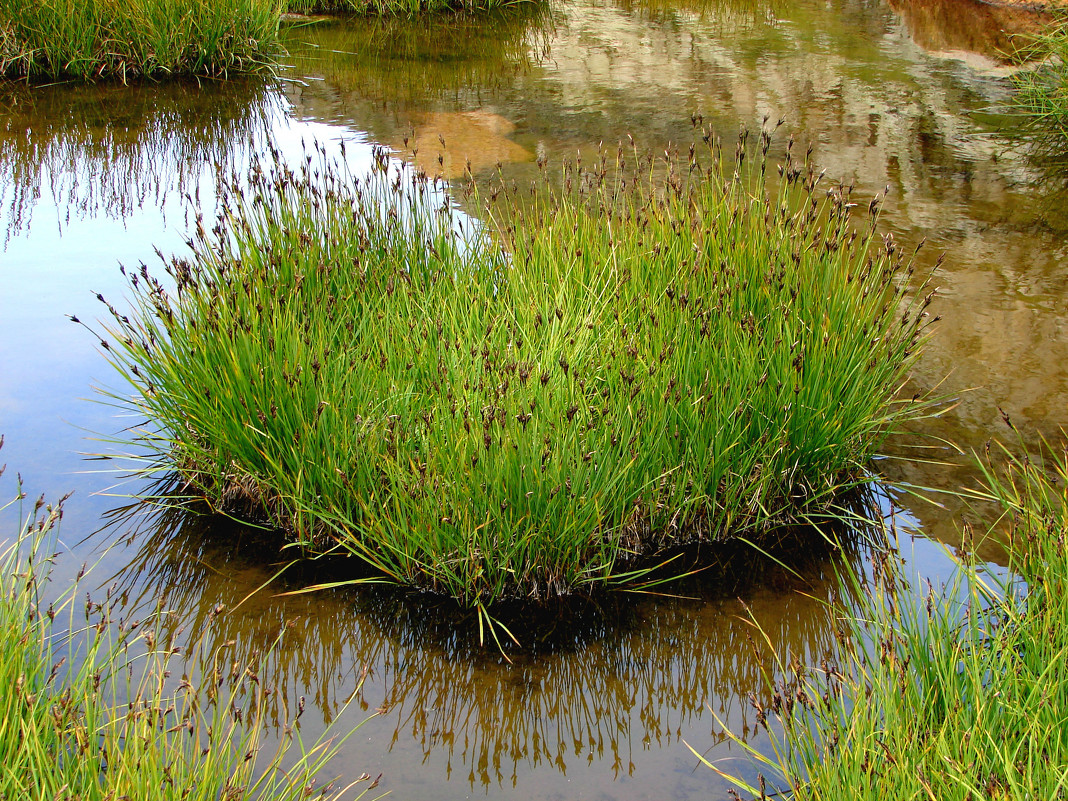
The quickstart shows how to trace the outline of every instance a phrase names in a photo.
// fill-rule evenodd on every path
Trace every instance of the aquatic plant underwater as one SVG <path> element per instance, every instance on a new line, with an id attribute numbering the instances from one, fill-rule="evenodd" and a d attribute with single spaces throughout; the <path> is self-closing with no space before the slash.
<path id="1" fill-rule="evenodd" d="M 344 786 L 324 781 L 327 763 L 340 750 L 346 736 L 325 736 L 315 743 L 302 742 L 298 720 L 303 706 L 295 712 L 272 753 L 265 737 L 268 707 L 276 701 L 271 683 L 259 680 L 261 654 L 245 662 L 234 661 L 225 645 L 209 651 L 202 648 L 211 626 L 190 639 L 167 625 L 168 612 L 159 607 L 138 618 L 122 618 L 123 598 L 106 590 L 96 601 L 82 586 L 84 571 L 57 596 L 44 589 L 50 579 L 63 505 L 47 506 L 40 499 L 24 517 L 15 537 L 3 542 L 0 558 L 0 686 L 0 798 L 153 799 L 174 798 L 288 801 L 309 798 L 359 798 L 376 785 L 365 776 Z M 41 596 L 54 597 L 46 608 Z M 20 501 L 0 507 L 3 512 Z"/>
<path id="2" fill-rule="evenodd" d="M 459 213 L 438 182 L 400 166 L 379 150 L 371 176 L 354 177 L 318 149 L 295 171 L 274 160 L 253 167 L 246 186 L 233 175 L 220 180 L 221 213 L 213 226 L 199 221 L 189 257 L 166 260 L 167 276 L 157 277 L 146 267 L 128 271 L 133 310 L 113 307 L 101 346 L 129 387 L 111 400 L 150 421 L 129 433 L 154 454 L 148 468 L 174 470 L 213 508 L 283 530 L 304 555 L 343 552 L 369 564 L 381 579 L 451 596 L 484 613 L 502 599 L 540 600 L 624 585 L 636 590 L 680 546 L 741 536 L 765 545 L 781 535 L 783 526 L 831 515 L 845 491 L 868 480 L 866 470 L 887 432 L 931 407 L 897 394 L 924 338 L 931 292 L 909 284 L 912 256 L 876 230 L 878 199 L 855 229 L 850 187 L 825 185 L 810 163 L 788 154 L 777 175 L 767 176 L 771 132 L 761 133 L 749 171 L 746 135 L 725 160 L 716 136 L 705 130 L 691 149 L 654 158 L 622 146 L 589 166 L 567 162 L 526 188 L 498 181 L 468 183 L 468 201 L 484 209 L 485 224 Z"/>

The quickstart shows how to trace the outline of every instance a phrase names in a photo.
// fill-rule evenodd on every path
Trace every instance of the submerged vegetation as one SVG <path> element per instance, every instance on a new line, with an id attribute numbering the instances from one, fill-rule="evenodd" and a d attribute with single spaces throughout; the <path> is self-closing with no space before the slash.
<path id="1" fill-rule="evenodd" d="M 77 581 L 45 608 L 40 600 L 49 577 L 60 509 L 38 503 L 17 536 L 0 551 L 0 682 L 0 794 L 1 798 L 152 799 L 172 798 L 292 801 L 308 798 L 361 797 L 373 784 L 365 781 L 342 787 L 322 783 L 320 775 L 345 738 L 323 739 L 310 746 L 300 741 L 299 726 L 287 729 L 273 753 L 264 751 L 267 708 L 274 690 L 257 676 L 258 662 L 236 663 L 224 646 L 207 653 L 195 645 L 187 656 L 175 630 L 165 637 L 168 613 L 160 608 L 139 620 L 121 619 L 120 599 L 110 593 L 98 602 L 80 593 Z"/>
<path id="2" fill-rule="evenodd" d="M 964 560 L 950 585 L 923 593 L 906 579 L 890 553 L 874 563 L 874 578 L 856 617 L 850 617 L 838 642 L 846 644 L 841 666 L 825 661 L 816 673 L 801 672 L 779 686 L 774 704 L 757 709 L 763 720 L 777 717 L 782 726 L 776 760 L 751 752 L 769 775 L 784 777 L 795 799 L 982 799 L 1063 798 L 1068 794 L 1068 483 L 1067 450 L 1055 458 L 1051 472 L 1026 459 L 1011 459 L 1005 472 L 986 467 L 989 498 L 999 502 L 1010 525 L 1010 573 L 1002 578 Z M 764 787 L 745 787 L 762 798 Z"/>
<path id="3" fill-rule="evenodd" d="M 906 293 L 911 257 L 876 232 L 877 200 L 855 230 L 849 187 L 824 186 L 810 164 L 788 156 L 777 182 L 767 181 L 762 159 L 745 181 L 736 174 L 746 157 L 745 139 L 724 166 L 717 139 L 709 132 L 700 148 L 659 160 L 623 149 L 588 167 L 571 163 L 527 191 L 488 183 L 473 191 L 491 222 L 484 228 L 455 211 L 437 183 L 399 168 L 382 152 L 365 180 L 311 153 L 297 172 L 279 163 L 254 166 L 247 185 L 226 181 L 217 225 L 199 224 L 189 257 L 170 260 L 166 283 L 143 267 L 129 274 L 135 309 L 117 310 L 101 344 L 135 393 L 114 396 L 152 421 L 141 440 L 216 508 L 282 528 L 308 554 L 345 551 L 369 563 L 388 580 L 449 594 L 480 610 L 503 598 L 541 599 L 618 584 L 641 585 L 642 565 L 688 543 L 743 536 L 766 541 L 787 525 L 822 514 L 859 481 L 888 430 L 927 407 L 895 396 L 922 341 L 929 295 Z"/>

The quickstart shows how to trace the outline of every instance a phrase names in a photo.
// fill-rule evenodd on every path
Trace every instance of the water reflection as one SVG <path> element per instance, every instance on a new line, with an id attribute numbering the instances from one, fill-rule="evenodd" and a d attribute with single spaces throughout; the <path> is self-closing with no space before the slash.
<path id="1" fill-rule="evenodd" d="M 384 786 L 412 792 L 404 778 L 414 757 L 468 786 L 521 789 L 545 769 L 573 779 L 626 780 L 651 791 L 665 762 L 695 764 L 681 739 L 706 747 L 717 742 L 709 707 L 738 730 L 750 733 L 747 693 L 767 700 L 761 664 L 770 652 L 745 618 L 748 609 L 781 654 L 817 664 L 835 640 L 835 609 L 843 600 L 833 569 L 847 563 L 860 571 L 865 550 L 851 547 L 843 556 L 814 556 L 804 561 L 796 575 L 735 546 L 715 573 L 682 588 L 690 598 L 621 597 L 520 631 L 532 647 L 510 650 L 508 662 L 498 651 L 478 646 L 476 620 L 458 618 L 448 604 L 384 589 L 342 590 L 284 597 L 279 594 L 334 575 L 314 565 L 272 581 L 279 545 L 263 533 L 172 508 L 147 514 L 142 507 L 128 507 L 111 514 L 114 529 L 129 531 L 137 553 L 114 579 L 117 593 L 127 595 L 132 608 L 154 606 L 161 596 L 189 632 L 201 631 L 220 606 L 230 611 L 214 622 L 216 643 L 230 642 L 236 662 L 268 649 L 281 630 L 284 636 L 259 675 L 277 686 L 275 723 L 306 694 L 310 705 L 303 722 L 316 730 L 334 720 L 351 694 L 357 693 L 353 716 L 379 711 L 360 731 L 388 746 L 388 754 L 353 752 L 349 757 L 358 770 L 385 771 Z M 708 788 L 715 776 L 696 773 L 686 780 Z"/>
<path id="2" fill-rule="evenodd" d="M 615 5 L 627 13 L 642 13 L 654 20 L 684 22 L 687 18 L 694 17 L 731 26 L 743 25 L 760 21 L 766 22 L 774 20 L 779 12 L 785 4 L 782 0 L 614 0 Z"/>
<path id="3" fill-rule="evenodd" d="M 196 191 L 196 181 L 207 166 L 229 167 L 241 154 L 262 149 L 272 121 L 280 112 L 277 94 L 263 81 L 235 81 L 207 91 L 194 84 L 177 83 L 130 86 L 105 85 L 89 87 L 65 85 L 30 87 L 9 84 L 0 89 L 0 204 L 6 224 L 6 240 L 29 229 L 34 208 L 44 195 L 58 209 L 60 230 L 73 218 L 106 217 L 125 220 L 143 207 L 162 207 L 168 194 Z"/>
<path id="4" fill-rule="evenodd" d="M 914 41 L 925 50 L 967 58 L 967 54 L 979 54 L 1003 63 L 1010 63 L 1019 49 L 1020 38 L 1036 32 L 1053 18 L 1049 13 L 1034 6 L 1020 4 L 1000 5 L 974 0 L 888 0 L 890 7 L 903 18 Z"/>
<path id="5" fill-rule="evenodd" d="M 497 87 L 512 84 L 517 76 L 529 71 L 548 56 L 548 43 L 555 22 L 548 4 L 532 1 L 486 15 L 458 15 L 439 18 L 431 26 L 399 17 L 338 21 L 288 28 L 283 33 L 297 85 L 292 88 L 298 98 L 311 88 L 310 96 L 319 99 L 314 87 L 321 81 L 339 90 L 318 113 L 340 115 L 353 105 L 367 113 L 378 107 L 401 109 L 438 100 L 449 103 L 476 105 Z"/>

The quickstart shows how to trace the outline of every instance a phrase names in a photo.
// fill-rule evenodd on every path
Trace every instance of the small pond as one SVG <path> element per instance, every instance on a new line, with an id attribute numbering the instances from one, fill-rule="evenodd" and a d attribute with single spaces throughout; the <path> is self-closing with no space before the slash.
<path id="1" fill-rule="evenodd" d="M 347 743 L 334 768 L 345 776 L 378 775 L 392 798 L 725 799 L 726 784 L 698 764 L 685 742 L 733 770 L 745 770 L 742 755 L 724 740 L 716 717 L 742 732 L 752 723 L 748 695 L 763 692 L 747 608 L 781 651 L 815 659 L 835 636 L 825 603 L 840 594 L 832 559 L 812 559 L 797 575 L 740 560 L 686 590 L 687 598 L 639 597 L 560 621 L 544 644 L 507 662 L 494 649 L 481 650 L 440 610 L 384 592 L 339 592 L 277 597 L 300 581 L 269 582 L 278 567 L 255 531 L 126 510 L 143 486 L 124 477 L 130 463 L 91 458 L 117 449 L 107 440 L 135 423 L 101 401 L 100 391 L 123 392 L 92 336 L 66 318 L 99 319 L 98 291 L 115 303 L 124 291 L 119 265 L 135 266 L 184 248 L 191 197 L 210 209 L 215 170 L 238 170 L 271 145 L 295 161 L 304 142 L 342 143 L 355 166 L 369 162 L 373 145 L 410 151 L 427 171 L 458 181 L 466 168 L 522 180 L 536 174 L 536 159 L 585 158 L 631 134 L 640 145 L 660 149 L 689 140 L 693 112 L 725 136 L 785 117 L 776 148 L 792 133 L 834 180 L 856 180 L 862 198 L 890 188 L 882 224 L 907 248 L 927 237 L 921 264 L 931 270 L 942 250 L 948 255 L 934 277 L 942 320 L 913 377 L 914 391 L 935 391 L 955 400 L 950 410 L 918 427 L 928 461 L 889 459 L 878 468 L 891 480 L 943 490 L 970 485 L 976 473 L 946 442 L 976 452 L 992 437 L 1012 440 L 1000 408 L 1035 442 L 1068 424 L 1068 205 L 1041 191 L 1042 168 L 1011 147 L 996 107 L 1009 95 L 1006 30 L 1031 31 L 1039 18 L 966 0 L 551 0 L 491 18 L 292 25 L 284 33 L 289 54 L 279 80 L 121 87 L 62 85 L 0 88 L 0 431 L 5 435 L 3 499 L 13 494 L 16 470 L 30 495 L 56 499 L 68 492 L 57 583 L 94 561 L 93 585 L 117 583 L 135 605 L 152 606 L 161 596 L 195 632 L 219 603 L 231 609 L 217 634 L 243 653 L 266 646 L 286 627 L 269 667 L 289 709 L 305 696 L 304 732 L 311 738 L 329 722 L 345 731 L 376 712 Z M 952 569 L 940 543 L 958 543 L 963 505 L 941 495 L 935 504 L 900 493 L 901 523 L 919 534 L 902 540 L 902 553 L 916 571 L 939 578 Z M 993 544 L 981 552 L 995 567 L 1004 557 Z M 914 457 L 917 443 L 900 441 L 891 450 Z"/>

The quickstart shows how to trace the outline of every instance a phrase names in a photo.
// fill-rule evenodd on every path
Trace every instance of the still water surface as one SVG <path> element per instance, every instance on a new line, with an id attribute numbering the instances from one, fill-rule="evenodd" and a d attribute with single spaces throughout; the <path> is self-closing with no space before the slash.
<path id="1" fill-rule="evenodd" d="M 998 405 L 1034 440 L 1068 424 L 1068 239 L 1068 213 L 1033 187 L 1042 170 L 1010 147 L 998 130 L 1011 122 L 991 111 L 1008 95 L 1005 29 L 1031 30 L 1037 18 L 960 0 L 845 0 L 754 3 L 743 0 L 562 0 L 493 19 L 330 23 L 288 28 L 289 57 L 280 82 L 127 87 L 15 87 L 0 92 L 0 432 L 5 433 L 3 498 L 13 493 L 13 471 L 22 473 L 28 493 L 56 498 L 74 489 L 61 532 L 71 555 L 59 563 L 60 584 L 86 560 L 98 560 L 94 583 L 118 582 L 135 603 L 151 605 L 162 595 L 194 631 L 219 603 L 233 609 L 216 635 L 244 654 L 267 645 L 285 627 L 270 668 L 288 710 L 306 696 L 305 735 L 332 721 L 343 731 L 377 711 L 347 744 L 335 769 L 351 777 L 367 771 L 398 799 L 504 798 L 721 798 L 726 787 L 691 755 L 684 741 L 715 759 L 740 757 L 722 741 L 713 713 L 744 731 L 749 692 L 763 692 L 744 614 L 747 606 L 781 651 L 815 659 L 833 639 L 832 620 L 821 602 L 839 597 L 832 561 L 816 560 L 797 578 L 765 566 L 707 579 L 686 600 L 632 599 L 606 617 L 592 612 L 554 633 L 552 643 L 507 663 L 493 651 L 481 651 L 431 606 L 401 602 L 393 593 L 339 593 L 277 598 L 301 579 L 256 592 L 275 571 L 254 532 L 121 513 L 137 484 L 121 481 L 124 464 L 84 458 L 114 448 L 99 440 L 133 423 L 93 399 L 98 387 L 121 391 L 90 334 L 66 318 L 98 319 L 97 291 L 120 306 L 123 283 L 118 270 L 183 248 L 192 196 L 210 212 L 215 168 L 240 170 L 270 144 L 297 160 L 302 140 L 345 145 L 357 171 L 378 143 L 451 180 L 498 169 L 517 181 L 535 175 L 535 159 L 585 158 L 631 134 L 640 145 L 659 148 L 689 141 L 692 112 L 725 136 L 785 116 L 779 146 L 792 134 L 836 180 L 856 180 L 863 197 L 890 188 L 883 225 L 909 248 L 925 237 L 924 265 L 948 252 L 935 277 L 943 319 L 913 378 L 916 390 L 935 389 L 959 402 L 921 431 L 971 450 L 1007 433 Z M 915 570 L 938 577 L 950 570 L 937 542 L 956 542 L 962 508 L 902 499 L 923 536 L 903 549 Z M 944 489 L 975 480 L 969 467 L 889 461 L 880 467 L 892 479 Z M 932 457 L 962 462 L 951 449 L 938 447 Z"/>

